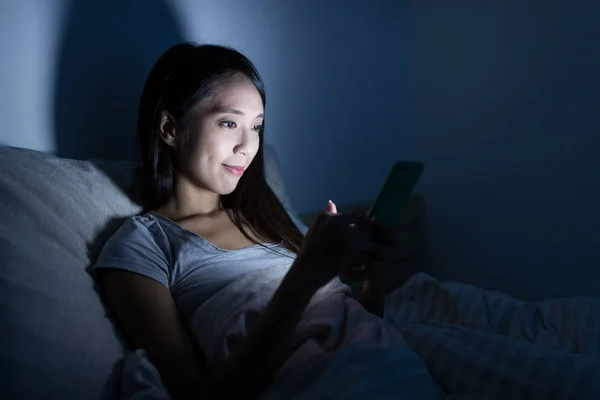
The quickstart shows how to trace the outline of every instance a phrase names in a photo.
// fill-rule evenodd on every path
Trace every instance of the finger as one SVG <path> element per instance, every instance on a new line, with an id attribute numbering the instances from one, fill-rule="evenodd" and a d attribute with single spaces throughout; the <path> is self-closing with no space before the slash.
<path id="1" fill-rule="evenodd" d="M 336 214 L 338 213 L 337 208 L 334 202 L 330 200 L 329 199 L 327 206 L 327 210 L 329 213 Z"/>
<path id="2" fill-rule="evenodd" d="M 371 248 L 375 244 L 372 239 L 368 230 L 362 228 L 367 220 L 366 216 L 362 215 L 357 216 L 350 216 L 347 218 L 340 218 L 335 221 L 338 225 L 338 229 L 343 232 L 349 239 L 355 254 L 366 254 Z"/>
<path id="3" fill-rule="evenodd" d="M 350 268 L 340 273 L 340 274 L 344 279 L 355 280 L 359 280 L 372 279 L 372 277 L 369 270 L 368 272 L 365 266 L 360 266 L 362 267 L 356 267 Z"/>
<path id="4" fill-rule="evenodd" d="M 389 270 L 389 265 L 385 262 L 381 260 L 374 259 L 370 259 L 365 265 L 365 272 L 369 279 L 378 279 L 382 277 L 386 276 Z"/>
<path id="5" fill-rule="evenodd" d="M 398 252 L 396 248 L 392 248 L 375 244 L 372 244 L 370 248 L 365 252 L 360 255 L 358 260 L 360 265 L 369 265 L 375 262 L 379 263 L 380 262 L 387 264 L 394 263 L 399 259 Z"/>
<path id="6" fill-rule="evenodd" d="M 337 223 L 348 226 L 359 227 L 368 226 L 369 222 L 367 217 L 364 211 L 359 211 L 355 212 L 336 214 L 335 218 Z"/>
<path id="7" fill-rule="evenodd" d="M 352 271 L 348 270 L 350 271 L 345 271 L 341 273 L 340 272 L 340 277 L 345 280 L 363 280 L 372 279 L 372 277 L 367 275 L 367 273 L 363 271 Z"/>
<path id="8" fill-rule="evenodd" d="M 364 265 L 359 265 L 357 266 L 351 267 L 346 270 L 349 272 L 358 273 L 365 272 L 366 270 L 366 266 Z"/>
<path id="9" fill-rule="evenodd" d="M 327 228 L 326 227 L 330 221 L 331 215 L 327 210 L 318 214 L 317 217 L 308 231 L 306 236 L 314 235 L 318 235 Z"/>
<path id="10" fill-rule="evenodd" d="M 386 264 L 380 261 L 371 260 L 369 264 L 351 268 L 343 272 L 341 275 L 345 278 L 353 280 L 369 280 L 378 279 L 384 276 L 387 269 Z"/>

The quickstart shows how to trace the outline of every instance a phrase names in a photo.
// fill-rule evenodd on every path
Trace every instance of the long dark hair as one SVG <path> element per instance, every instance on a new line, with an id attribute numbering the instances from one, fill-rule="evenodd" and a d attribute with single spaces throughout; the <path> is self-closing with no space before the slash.
<path id="1" fill-rule="evenodd" d="M 154 209 L 164 204 L 174 192 L 177 150 L 163 142 L 160 133 L 161 118 L 165 112 L 174 118 L 177 130 L 184 143 L 189 132 L 194 107 L 213 93 L 222 84 L 236 73 L 242 73 L 254 84 L 266 107 L 266 98 L 264 84 L 258 72 L 250 60 L 236 50 L 224 46 L 183 43 L 174 46 L 167 50 L 155 64 L 145 84 L 140 103 L 137 126 L 143 165 L 145 209 Z M 291 251 L 297 252 L 302 240 L 302 235 L 266 181 L 264 167 L 264 124 L 259 133 L 260 142 L 257 154 L 231 194 L 220 196 L 223 207 L 230 210 L 233 222 L 251 242 L 259 244 L 247 230 L 246 226 L 259 238 L 282 244 Z"/>

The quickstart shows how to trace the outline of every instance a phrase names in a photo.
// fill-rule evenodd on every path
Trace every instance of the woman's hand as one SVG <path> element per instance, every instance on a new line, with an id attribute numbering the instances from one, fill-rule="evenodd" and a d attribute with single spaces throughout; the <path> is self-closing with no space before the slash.
<path id="1" fill-rule="evenodd" d="M 327 210 L 320 214 L 313 225 L 309 230 L 298 253 L 296 261 L 291 269 L 308 284 L 321 287 L 341 272 L 343 272 L 356 265 L 368 255 L 370 251 L 374 250 L 372 241 L 364 227 L 368 226 L 368 219 L 364 213 L 338 214 L 335 204 L 330 201 L 327 206 Z"/>
<path id="2" fill-rule="evenodd" d="M 364 255 L 358 266 L 342 273 L 343 278 L 365 281 L 365 286 L 381 288 L 385 290 L 389 281 L 389 269 L 400 264 L 402 254 L 398 237 L 395 233 L 379 220 L 373 219 L 369 222 L 372 244 L 368 252 Z"/>
<path id="3" fill-rule="evenodd" d="M 387 291 L 388 291 L 391 279 L 390 268 L 394 267 L 399 268 L 401 254 L 399 244 L 398 236 L 391 230 L 379 221 L 374 219 L 370 221 L 369 229 L 372 241 L 372 245 L 370 249 L 361 261 L 361 265 L 340 274 L 343 278 L 363 281 L 362 289 L 357 298 L 366 310 L 381 317 L 384 317 L 384 305 Z"/>

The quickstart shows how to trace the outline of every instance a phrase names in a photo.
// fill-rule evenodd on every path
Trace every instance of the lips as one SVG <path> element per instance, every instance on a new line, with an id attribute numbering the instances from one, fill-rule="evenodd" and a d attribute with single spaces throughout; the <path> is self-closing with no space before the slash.
<path id="1" fill-rule="evenodd" d="M 234 175 L 238 176 L 242 176 L 245 170 L 245 168 L 241 166 L 234 166 L 223 164 L 224 168 L 229 172 Z"/>

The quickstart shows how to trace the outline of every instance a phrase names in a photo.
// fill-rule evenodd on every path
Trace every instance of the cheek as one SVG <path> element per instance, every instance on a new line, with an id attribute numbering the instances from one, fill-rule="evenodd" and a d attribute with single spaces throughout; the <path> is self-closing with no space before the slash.
<path id="1" fill-rule="evenodd" d="M 221 135 L 207 134 L 199 140 L 195 147 L 195 151 L 200 162 L 221 163 L 231 151 L 233 144 L 226 138 Z"/>
<path id="2" fill-rule="evenodd" d="M 251 144 L 253 150 L 252 154 L 255 155 L 258 153 L 260 143 L 260 139 L 258 135 L 254 135 L 256 136 L 253 136 Z"/>

